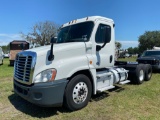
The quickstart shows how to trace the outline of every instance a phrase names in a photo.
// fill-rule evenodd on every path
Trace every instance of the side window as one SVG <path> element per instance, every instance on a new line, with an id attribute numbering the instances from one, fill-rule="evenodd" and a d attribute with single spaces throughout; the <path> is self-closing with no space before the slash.
<path id="1" fill-rule="evenodd" d="M 96 34 L 96 35 L 95 39 L 96 43 L 104 43 L 106 40 L 106 43 L 109 43 L 111 39 L 111 27 L 109 25 L 99 24 Z"/>

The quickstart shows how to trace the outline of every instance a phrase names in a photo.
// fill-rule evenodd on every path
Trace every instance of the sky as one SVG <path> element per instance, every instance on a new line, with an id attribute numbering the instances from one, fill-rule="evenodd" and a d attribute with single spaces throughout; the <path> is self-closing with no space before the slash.
<path id="1" fill-rule="evenodd" d="M 21 40 L 23 39 L 20 34 L 22 32 L 26 34 L 31 31 L 31 27 L 37 22 L 52 21 L 60 25 L 69 21 L 89 16 L 101 16 L 110 18 L 114 20 L 116 26 L 115 29 L 115 39 L 122 44 L 122 48 L 127 49 L 125 48 L 132 47 L 138 47 L 138 40 L 139 36 L 143 34 L 147 31 L 160 30 L 160 9 L 159 4 L 160 6 L 160 0 L 0 0 L 0 46 L 7 45 L 10 41 L 15 40 Z"/>

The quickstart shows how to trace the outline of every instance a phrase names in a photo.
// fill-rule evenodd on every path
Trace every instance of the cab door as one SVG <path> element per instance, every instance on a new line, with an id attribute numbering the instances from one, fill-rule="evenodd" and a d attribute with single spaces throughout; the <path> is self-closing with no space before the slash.
<path id="1" fill-rule="evenodd" d="M 105 21 L 97 21 L 96 25 L 95 26 L 95 31 L 94 29 L 95 33 L 93 37 L 92 35 L 93 44 L 94 43 L 92 47 L 93 48 L 92 55 L 94 60 L 93 64 L 96 69 L 100 68 L 109 67 L 113 66 L 114 64 L 114 56 L 115 46 L 113 28 L 113 23 L 108 23 Z"/>

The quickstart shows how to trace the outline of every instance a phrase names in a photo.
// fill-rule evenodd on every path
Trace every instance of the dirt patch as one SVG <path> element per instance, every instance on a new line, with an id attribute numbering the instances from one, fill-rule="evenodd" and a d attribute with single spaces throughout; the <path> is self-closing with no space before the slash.
<path id="1" fill-rule="evenodd" d="M 1 108 L 0 106 L 0 114 L 9 112 L 10 110 L 11 112 L 12 106 L 6 106 L 8 107 L 3 107 Z"/>
<path id="2" fill-rule="evenodd" d="M 0 78 L 0 81 L 13 81 L 13 77 L 2 77 L 4 78 Z"/>

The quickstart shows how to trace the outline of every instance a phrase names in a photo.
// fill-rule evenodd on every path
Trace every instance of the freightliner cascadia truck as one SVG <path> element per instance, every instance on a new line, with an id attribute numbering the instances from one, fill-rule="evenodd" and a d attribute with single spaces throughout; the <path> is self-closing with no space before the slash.
<path id="1" fill-rule="evenodd" d="M 14 67 L 14 89 L 15 93 L 31 103 L 41 106 L 48 107 L 55 107 L 64 105 L 70 110 L 72 111 L 80 109 L 86 106 L 91 98 L 91 96 L 110 89 L 114 88 L 116 84 L 125 84 L 131 82 L 137 84 L 141 84 L 145 80 L 150 80 L 152 74 L 152 70 L 150 65 L 146 64 L 140 64 L 136 63 L 115 61 L 115 30 L 114 32 L 115 25 L 113 20 L 111 19 L 99 16 L 92 16 L 80 19 L 74 20 L 62 25 L 56 39 L 52 38 L 51 41 L 51 45 L 41 47 L 23 51 L 18 53 L 15 60 Z"/>

